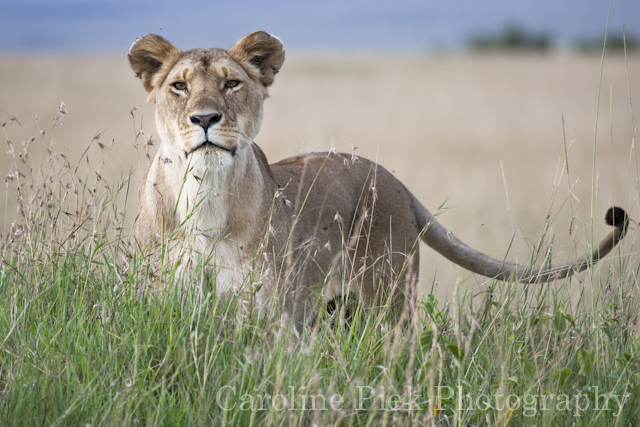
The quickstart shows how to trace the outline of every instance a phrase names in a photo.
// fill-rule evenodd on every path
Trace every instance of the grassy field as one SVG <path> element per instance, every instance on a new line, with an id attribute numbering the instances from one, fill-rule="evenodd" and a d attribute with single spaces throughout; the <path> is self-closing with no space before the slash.
<path id="1" fill-rule="evenodd" d="M 239 299 L 198 298 L 172 270 L 162 276 L 168 290 L 157 295 L 148 288 L 148 261 L 132 251 L 130 232 L 135 213 L 138 181 L 154 149 L 153 108 L 122 58 L 3 57 L 0 61 L 0 120 L 7 144 L 0 166 L 7 173 L 0 282 L 0 425 L 433 425 L 635 425 L 639 424 L 640 349 L 637 327 L 638 302 L 636 225 L 611 259 L 575 278 L 541 287 L 497 282 L 470 275 L 424 247 L 421 263 L 421 287 L 425 300 L 412 314 L 406 329 L 389 329 L 383 313 L 357 312 L 350 325 L 328 321 L 299 335 L 275 318 L 245 308 Z M 431 211 L 446 205 L 438 219 L 469 244 L 496 257 L 528 263 L 533 250 L 552 251 L 554 263 L 573 258 L 609 232 L 602 217 L 612 203 L 626 208 L 634 219 L 640 219 L 637 156 L 634 143 L 637 122 L 629 99 L 640 100 L 640 57 L 606 56 L 602 74 L 600 57 L 557 54 L 545 56 L 314 56 L 291 53 L 272 89 L 259 142 L 272 162 L 300 152 L 336 149 L 373 159 L 395 173 Z M 56 113 L 62 100 L 68 114 Z"/>
<path id="2" fill-rule="evenodd" d="M 305 151 L 325 151 L 333 147 L 349 153 L 355 145 L 357 155 L 376 160 L 394 173 L 432 211 L 445 202 L 449 209 L 438 218 L 464 241 L 488 254 L 513 260 L 528 260 L 532 245 L 538 242 L 549 212 L 553 218 L 552 234 L 555 260 L 564 261 L 584 251 L 584 243 L 589 243 L 593 223 L 595 241 L 609 232 L 602 218 L 606 209 L 614 203 L 627 206 L 634 218 L 640 218 L 635 201 L 635 158 L 630 150 L 633 131 L 624 56 L 609 55 L 604 62 L 594 169 L 594 141 L 601 58 L 594 56 L 557 55 L 539 56 L 403 56 L 378 58 L 371 56 L 313 56 L 290 53 L 266 103 L 263 129 L 257 140 L 272 162 Z M 114 139 L 114 148 L 101 173 L 110 182 L 134 169 L 136 176 L 146 171 L 144 143 L 148 136 L 155 140 L 154 112 L 139 81 L 134 78 L 123 54 L 118 57 L 3 57 L 0 66 L 0 112 L 2 123 L 15 116 L 22 124 L 3 127 L 7 138 L 17 144 L 35 134 L 31 150 L 40 154 L 50 135 L 52 121 L 61 100 L 69 112 L 53 137 L 54 147 L 76 164 L 94 135 L 101 134 L 100 142 L 107 145 Z M 423 290 L 437 281 L 440 295 L 447 300 L 457 277 L 470 278 L 465 271 L 454 272 L 450 263 L 429 249 L 422 248 L 421 274 Z M 632 99 L 640 99 L 640 88 L 633 77 L 640 75 L 640 57 L 629 57 Z M 0 170 L 9 171 L 12 160 L 9 155 L 0 156 Z M 6 210 L 12 215 L 15 207 L 14 193 L 8 192 Z M 102 160 L 98 149 L 88 153 L 94 167 Z M 591 220 L 592 170 L 595 174 L 595 204 Z M 12 218 L 2 211 L 0 216 L 5 232 Z M 568 202 L 569 187 L 577 199 L 572 210 Z M 563 167 L 567 142 L 570 176 Z M 131 196 L 128 211 L 135 214 L 136 198 Z M 129 226 L 135 215 L 129 215 L 126 222 Z M 137 180 L 131 190 L 137 195 Z M 141 128 L 145 135 L 134 138 Z M 48 132 L 41 139 L 38 130 Z M 573 218 L 574 230 L 568 233 Z"/>

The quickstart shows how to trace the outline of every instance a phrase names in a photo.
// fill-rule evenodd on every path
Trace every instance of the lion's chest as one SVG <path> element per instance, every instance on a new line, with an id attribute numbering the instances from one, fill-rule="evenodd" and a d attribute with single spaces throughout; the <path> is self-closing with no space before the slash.
<path id="1" fill-rule="evenodd" d="M 234 189 L 229 181 L 233 181 L 225 169 L 209 170 L 199 170 L 195 167 L 187 176 L 177 206 L 176 214 L 185 231 L 185 245 L 190 263 L 204 265 L 207 276 L 215 283 L 217 295 L 221 295 L 231 290 L 239 290 L 251 279 L 252 253 L 252 242 L 247 240 L 245 232 L 255 226 L 248 221 L 238 221 L 238 189 Z"/>

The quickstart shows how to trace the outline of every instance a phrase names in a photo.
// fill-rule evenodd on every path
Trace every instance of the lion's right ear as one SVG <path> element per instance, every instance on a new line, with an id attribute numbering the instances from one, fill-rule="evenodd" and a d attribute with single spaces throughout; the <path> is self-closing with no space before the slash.
<path id="1" fill-rule="evenodd" d="M 148 34 L 137 39 L 131 47 L 127 55 L 132 69 L 141 80 L 146 91 L 150 93 L 155 87 L 154 77 L 163 74 L 161 71 L 167 72 L 181 56 L 182 52 L 171 43 L 162 37 L 154 34 Z"/>

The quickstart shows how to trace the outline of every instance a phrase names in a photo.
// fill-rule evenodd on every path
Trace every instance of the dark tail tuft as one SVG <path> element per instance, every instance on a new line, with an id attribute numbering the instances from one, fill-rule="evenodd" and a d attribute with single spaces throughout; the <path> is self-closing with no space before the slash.
<path id="1" fill-rule="evenodd" d="M 609 208 L 605 216 L 605 221 L 607 225 L 612 226 L 626 230 L 628 226 L 629 222 L 629 218 L 625 210 L 619 207 L 614 206 Z"/>

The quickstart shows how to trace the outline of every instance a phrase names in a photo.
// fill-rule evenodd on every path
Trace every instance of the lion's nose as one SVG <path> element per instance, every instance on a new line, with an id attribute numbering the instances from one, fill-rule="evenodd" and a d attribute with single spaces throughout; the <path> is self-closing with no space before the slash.
<path id="1" fill-rule="evenodd" d="M 222 120 L 222 115 L 218 113 L 212 113 L 214 114 L 195 115 L 191 115 L 190 118 L 191 122 L 200 126 L 206 131 L 209 127 L 214 125 Z"/>

